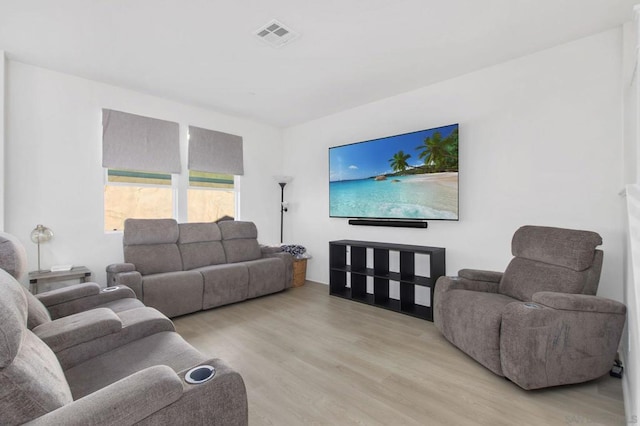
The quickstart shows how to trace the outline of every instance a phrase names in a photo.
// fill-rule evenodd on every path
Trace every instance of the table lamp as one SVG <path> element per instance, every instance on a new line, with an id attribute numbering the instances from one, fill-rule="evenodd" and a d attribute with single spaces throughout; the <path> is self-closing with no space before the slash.
<path id="1" fill-rule="evenodd" d="M 35 229 L 30 233 L 31 241 L 37 244 L 38 250 L 38 272 L 42 272 L 40 261 L 40 244 L 49 241 L 54 235 L 52 230 L 40 224 L 38 224 Z"/>

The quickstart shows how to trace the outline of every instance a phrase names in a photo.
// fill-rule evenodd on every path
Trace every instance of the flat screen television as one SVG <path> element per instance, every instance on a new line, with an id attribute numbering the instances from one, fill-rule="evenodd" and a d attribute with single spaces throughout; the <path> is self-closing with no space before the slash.
<path id="1" fill-rule="evenodd" d="M 330 217 L 342 218 L 408 220 L 459 220 L 458 171 L 458 123 L 446 126 L 329 148 L 329 203 Z"/>

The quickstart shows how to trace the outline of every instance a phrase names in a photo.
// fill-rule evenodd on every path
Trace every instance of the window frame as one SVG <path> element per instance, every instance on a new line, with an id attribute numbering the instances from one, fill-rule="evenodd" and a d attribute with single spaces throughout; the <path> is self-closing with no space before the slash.
<path id="1" fill-rule="evenodd" d="M 241 176 L 237 175 L 233 175 L 233 188 L 225 188 L 203 187 L 191 186 L 189 178 L 189 170 L 180 174 L 172 173 L 150 172 L 156 174 L 170 175 L 172 182 L 168 185 L 144 183 L 118 182 L 109 182 L 109 168 L 103 168 L 103 172 L 102 221 L 103 232 L 106 234 L 114 234 L 123 233 L 123 230 L 109 230 L 105 229 L 106 213 L 106 204 L 104 194 L 104 189 L 107 185 L 118 186 L 161 188 L 171 189 L 172 193 L 172 217 L 179 222 L 183 223 L 188 223 L 188 193 L 190 189 L 217 191 L 234 191 L 234 208 L 235 212 L 234 217 L 237 220 L 241 220 L 240 206 L 241 190 Z M 186 179 L 186 185 L 184 192 L 185 207 L 184 212 L 185 217 L 181 217 L 180 212 L 180 203 L 181 187 L 180 183 L 181 179 Z M 125 170 L 123 169 L 110 169 L 113 170 Z"/>

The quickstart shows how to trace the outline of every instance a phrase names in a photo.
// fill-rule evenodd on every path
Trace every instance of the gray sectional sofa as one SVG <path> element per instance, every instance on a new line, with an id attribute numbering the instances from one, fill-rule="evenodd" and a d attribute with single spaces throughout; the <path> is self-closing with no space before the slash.
<path id="1" fill-rule="evenodd" d="M 281 291 L 291 287 L 293 275 L 293 257 L 277 248 L 261 246 L 258 242 L 256 225 L 252 222 L 234 221 L 224 221 L 217 223 L 188 223 L 178 224 L 174 219 L 126 219 L 123 240 L 125 263 L 113 264 L 107 267 L 108 285 L 125 285 L 133 289 L 137 297 L 146 305 L 157 309 L 169 317 L 173 317 L 211 308 Z"/>

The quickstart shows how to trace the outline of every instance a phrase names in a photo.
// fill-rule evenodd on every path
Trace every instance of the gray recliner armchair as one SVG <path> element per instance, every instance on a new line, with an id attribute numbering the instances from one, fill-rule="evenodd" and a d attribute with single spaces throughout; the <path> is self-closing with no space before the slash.
<path id="1" fill-rule="evenodd" d="M 143 303 L 136 299 L 135 293 L 129 288 L 123 285 L 104 288 L 94 282 L 87 282 L 73 285 L 58 289 L 32 295 L 24 288 L 23 289 L 27 295 L 29 304 L 29 328 L 32 329 L 41 323 L 98 308 L 107 308 L 117 313 L 137 308 L 144 307 Z M 25 249 L 21 242 L 14 236 L 4 232 L 0 232 L 0 269 L 4 270 L 20 282 L 27 273 L 27 262 Z"/>
<path id="2" fill-rule="evenodd" d="M 248 421 L 246 390 L 241 376 L 222 361 L 202 354 L 173 331 L 163 331 L 137 339 L 108 352 L 93 356 L 81 363 L 65 369 L 51 348 L 26 326 L 28 308 L 26 295 L 17 281 L 4 270 L 0 270 L 0 368 L 0 425 L 63 425 L 69 426 L 100 425 L 246 425 Z M 82 338 L 86 329 L 77 329 L 71 338 Z"/>
<path id="3" fill-rule="evenodd" d="M 69 368 L 93 357 L 147 336 L 164 331 L 175 331 L 175 327 L 169 319 L 153 308 L 146 307 L 135 296 L 132 290 L 124 286 L 110 287 L 102 290 L 97 283 L 81 283 L 73 286 L 33 295 L 22 285 L 18 286 L 25 296 L 27 303 L 27 327 L 52 349 L 63 368 Z M 9 234 L 0 232 L 0 268 L 17 280 L 26 275 L 26 256 L 24 248 L 17 238 Z"/>
<path id="4" fill-rule="evenodd" d="M 457 277 L 442 277 L 437 281 L 434 296 L 434 323 L 446 339 L 496 374 L 503 376 L 525 389 L 532 389 L 583 382 L 603 376 L 613 366 L 626 317 L 626 307 L 618 302 L 596 296 L 602 264 L 602 251 L 595 248 L 603 242 L 598 233 L 547 227 L 523 226 L 513 235 L 512 250 L 513 258 L 504 273 L 466 269 L 460 270 Z"/>

